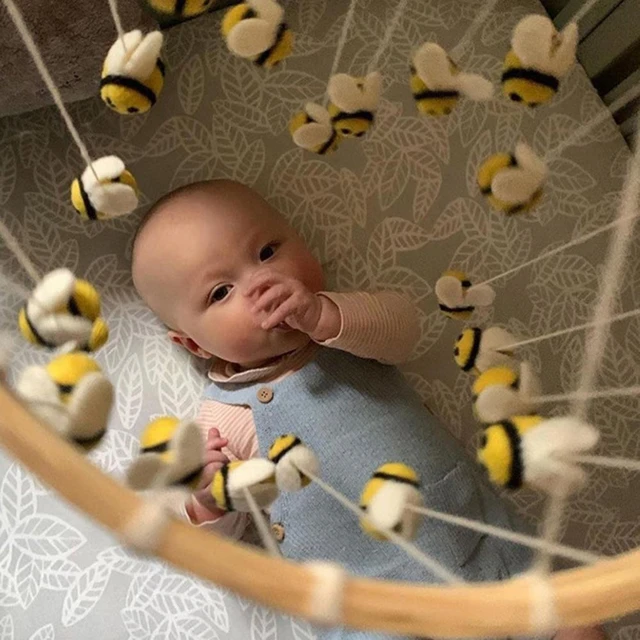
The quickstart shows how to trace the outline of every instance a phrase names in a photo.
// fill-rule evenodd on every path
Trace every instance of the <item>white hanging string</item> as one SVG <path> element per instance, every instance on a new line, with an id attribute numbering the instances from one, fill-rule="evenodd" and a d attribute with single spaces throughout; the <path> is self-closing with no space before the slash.
<path id="1" fill-rule="evenodd" d="M 463 580 L 417 547 L 394 532 L 390 530 L 382 531 L 390 540 L 432 573 L 436 577 L 447 583 L 455 584 L 463 582 Z M 323 490 L 334 498 L 355 515 L 359 519 L 367 520 L 361 509 L 342 494 L 299 464 L 295 465 L 301 473 L 308 477 Z"/>
<path id="2" fill-rule="evenodd" d="M 600 456 L 581 455 L 579 456 L 572 456 L 570 460 L 583 464 L 619 469 L 627 470 L 636 472 L 640 471 L 640 461 L 632 459 L 618 457 Z"/>
<path id="3" fill-rule="evenodd" d="M 127 50 L 125 40 L 125 32 L 123 28 L 121 18 L 118 11 L 117 0 L 108 0 L 109 5 L 115 27 L 123 48 L 126 53 Z"/>
<path id="4" fill-rule="evenodd" d="M 608 334 L 606 320 L 612 317 L 614 306 L 622 278 L 624 266 L 633 236 L 634 224 L 640 209 L 640 134 L 636 134 L 636 145 L 631 164 L 624 182 L 618 214 L 619 223 L 616 227 L 610 243 L 607 257 L 605 261 L 599 298 L 593 313 L 594 326 L 584 342 L 588 347 L 584 352 L 577 394 L 587 394 L 593 392 L 600 364 L 603 358 Z M 555 493 L 551 495 L 549 504 L 543 523 L 543 539 L 548 542 L 553 542 L 557 539 L 562 523 L 564 509 L 569 493 L 568 480 L 560 481 Z M 582 420 L 587 418 L 589 407 L 589 398 L 584 396 L 574 400 L 571 405 L 571 413 Z M 537 569 L 548 574 L 551 569 L 551 557 L 542 551 L 538 558 Z"/>
<path id="5" fill-rule="evenodd" d="M 450 56 L 454 59 L 460 55 L 466 43 L 473 38 L 477 31 L 488 18 L 494 9 L 498 2 L 498 0 L 488 0 L 483 7 L 478 13 L 467 30 L 457 44 L 450 51 Z"/>
<path id="6" fill-rule="evenodd" d="M 489 535 L 534 549 L 545 549 L 551 554 L 586 564 L 593 564 L 603 559 L 603 557 L 590 552 L 553 542 L 546 542 L 538 538 L 471 519 L 437 511 L 429 508 L 413 506 L 408 506 L 407 509 L 427 517 Z"/>
<path id="7" fill-rule="evenodd" d="M 84 161 L 91 169 L 97 181 L 101 182 L 91 163 L 91 159 L 87 149 L 80 136 L 64 104 L 60 93 L 47 68 L 28 28 L 24 21 L 21 13 L 13 0 L 2 0 L 5 7 L 11 18 L 41 77 L 48 89 Z"/>
<path id="8" fill-rule="evenodd" d="M 272 555 L 277 557 L 281 556 L 281 554 L 277 544 L 269 528 L 264 515 L 258 506 L 251 492 L 245 487 L 243 489 L 244 496 L 248 504 L 262 542 L 268 552 Z"/>
<path id="9" fill-rule="evenodd" d="M 533 265 L 547 258 L 557 254 L 565 250 L 581 244 L 609 230 L 614 228 L 624 222 L 626 218 L 619 218 L 595 230 L 577 238 L 565 244 L 550 250 L 539 255 L 504 272 L 490 278 L 478 284 L 477 286 L 489 284 L 518 272 L 523 269 Z M 635 218 L 635 213 L 627 217 L 630 218 Z"/>
<path id="10" fill-rule="evenodd" d="M 587 15 L 599 0 L 587 0 L 576 12 L 568 21 L 567 19 L 567 24 L 573 22 L 578 23 L 586 15 Z"/>
<path id="11" fill-rule="evenodd" d="M 629 386 L 631 387 L 605 389 L 586 392 L 572 392 L 556 394 L 547 394 L 531 398 L 531 403 L 541 404 L 554 403 L 566 401 L 588 400 L 595 399 L 602 399 L 614 397 L 621 397 L 640 396 L 640 385 Z"/>
<path id="12" fill-rule="evenodd" d="M 392 36 L 405 10 L 408 0 L 399 0 L 391 20 L 387 27 L 382 40 L 378 48 L 369 65 L 369 70 L 373 72 L 376 68 L 382 55 L 389 44 Z"/>
<path id="13" fill-rule="evenodd" d="M 640 308 L 633 310 L 615 315 L 608 318 L 597 320 L 567 328 L 509 344 L 500 348 L 504 350 L 509 350 L 527 345 L 536 343 L 556 337 L 569 334 L 602 325 L 609 325 L 624 319 L 640 316 Z"/>
<path id="14" fill-rule="evenodd" d="M 13 235 L 3 220 L 0 219 L 0 236 L 5 244 L 25 271 L 33 281 L 35 285 L 40 281 L 42 277 L 30 259 L 25 253 L 17 239 Z M 28 291 L 26 297 L 29 297 L 30 293 Z"/>
<path id="15" fill-rule="evenodd" d="M 590 120 L 574 130 L 572 134 L 555 147 L 545 154 L 544 161 L 548 163 L 556 158 L 567 148 L 575 144 L 592 130 L 603 122 L 611 118 L 613 113 L 617 112 L 630 102 L 640 96 L 640 83 L 630 88 L 621 96 L 609 105 L 609 107 L 601 110 L 601 112 Z"/>

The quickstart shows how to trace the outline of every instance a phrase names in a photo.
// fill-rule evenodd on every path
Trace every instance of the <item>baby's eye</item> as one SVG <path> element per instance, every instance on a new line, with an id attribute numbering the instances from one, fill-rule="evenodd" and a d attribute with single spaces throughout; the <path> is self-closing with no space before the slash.
<path id="1" fill-rule="evenodd" d="M 264 246 L 260 251 L 259 258 L 261 262 L 267 261 L 275 254 L 278 247 L 278 243 L 271 243 Z"/>
<path id="2" fill-rule="evenodd" d="M 210 304 L 224 300 L 231 291 L 233 286 L 229 285 L 220 285 L 211 292 L 209 299 Z"/>

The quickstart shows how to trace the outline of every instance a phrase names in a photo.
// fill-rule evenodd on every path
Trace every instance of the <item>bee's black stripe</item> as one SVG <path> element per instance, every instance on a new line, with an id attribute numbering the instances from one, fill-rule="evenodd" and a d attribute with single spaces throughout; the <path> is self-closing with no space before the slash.
<path id="1" fill-rule="evenodd" d="M 559 85 L 559 80 L 552 75 L 546 74 L 530 68 L 510 68 L 503 72 L 501 80 L 503 83 L 511 79 L 521 79 L 530 81 L 549 88 L 556 92 L 558 91 Z"/>
<path id="2" fill-rule="evenodd" d="M 511 468 L 508 480 L 505 486 L 510 489 L 517 489 L 521 487 L 523 482 L 523 466 L 521 446 L 521 438 L 516 428 L 513 423 L 507 420 L 499 423 L 504 429 L 510 444 L 512 455 L 512 461 Z"/>
<path id="3" fill-rule="evenodd" d="M 167 451 L 169 447 L 169 443 L 170 442 L 166 441 L 149 447 L 141 447 L 141 453 L 163 453 Z"/>
<path id="4" fill-rule="evenodd" d="M 279 25 L 275 40 L 273 45 L 268 49 L 260 54 L 255 60 L 255 64 L 259 66 L 263 66 L 268 60 L 282 39 L 287 28 L 286 22 L 285 24 L 284 22 Z"/>
<path id="5" fill-rule="evenodd" d="M 106 428 L 101 431 L 94 436 L 86 437 L 81 437 L 75 436 L 77 437 L 72 438 L 72 441 L 81 446 L 90 446 L 100 441 L 106 433 Z"/>
<path id="6" fill-rule="evenodd" d="M 372 478 L 377 478 L 386 480 L 390 480 L 396 482 L 410 485 L 416 488 L 420 488 L 420 484 L 413 480 L 392 474 L 377 471 L 373 474 Z"/>
<path id="7" fill-rule="evenodd" d="M 371 111 L 362 110 L 350 113 L 344 112 L 340 112 L 331 118 L 333 123 L 338 122 L 342 120 L 351 119 L 362 119 L 373 123 L 374 115 Z"/>
<path id="8" fill-rule="evenodd" d="M 276 464 L 290 451 L 295 447 L 300 444 L 301 444 L 301 440 L 297 437 L 295 437 L 292 442 L 273 458 L 271 458 L 271 461 Z"/>
<path id="9" fill-rule="evenodd" d="M 460 95 L 458 91 L 452 90 L 435 90 L 425 89 L 425 90 L 412 94 L 416 100 L 428 99 L 451 98 L 456 98 Z"/>
<path id="10" fill-rule="evenodd" d="M 174 8 L 174 12 L 177 16 L 181 16 L 184 10 L 186 4 L 186 0 L 176 0 Z"/>
<path id="11" fill-rule="evenodd" d="M 204 467 L 199 467 L 192 472 L 170 483 L 175 486 L 178 485 L 188 485 L 199 476 L 202 472 Z"/>
<path id="12" fill-rule="evenodd" d="M 514 389 L 515 390 L 519 390 L 520 386 L 520 378 L 517 376 L 513 382 L 511 383 L 510 387 Z"/>
<path id="13" fill-rule="evenodd" d="M 67 306 L 67 308 L 69 312 L 72 316 L 80 316 L 82 315 L 76 301 L 74 297 L 72 296 L 69 300 Z"/>
<path id="14" fill-rule="evenodd" d="M 515 156 L 512 154 L 508 154 L 510 155 L 509 166 L 515 167 L 518 166 L 517 160 Z"/>
<path id="15" fill-rule="evenodd" d="M 476 358 L 477 358 L 479 352 L 481 339 L 481 329 L 476 327 L 472 328 L 473 336 L 473 341 L 471 350 L 467 361 L 463 367 L 463 371 L 470 371 L 474 367 Z"/>
<path id="16" fill-rule="evenodd" d="M 73 385 L 69 384 L 65 384 L 57 383 L 57 387 L 58 387 L 60 393 L 64 394 L 68 394 L 72 392 L 73 390 Z"/>
<path id="17" fill-rule="evenodd" d="M 87 217 L 92 220 L 97 220 L 97 212 L 95 208 L 91 202 L 87 193 L 85 189 L 81 178 L 78 178 L 78 182 L 81 195 L 85 209 Z"/>
<path id="18" fill-rule="evenodd" d="M 229 464 L 222 466 L 221 471 L 222 476 L 223 480 L 223 490 L 225 502 L 225 509 L 228 511 L 235 511 L 234 507 L 232 503 L 228 488 Z"/>
<path id="19" fill-rule="evenodd" d="M 327 153 L 327 152 L 332 146 L 337 136 L 337 135 L 334 130 L 332 133 L 328 141 L 323 145 L 321 147 L 318 151 L 318 154 L 323 155 Z"/>
<path id="20" fill-rule="evenodd" d="M 160 72 L 163 77 L 165 77 L 166 69 L 166 67 L 163 61 L 159 58 L 158 58 L 156 62 L 156 65 Z"/>
<path id="21" fill-rule="evenodd" d="M 491 186 L 487 186 L 485 187 L 481 187 L 481 189 L 480 190 L 483 195 L 489 195 L 492 193 L 491 188 Z"/>
<path id="22" fill-rule="evenodd" d="M 113 85 L 128 88 L 137 92 L 149 100 L 152 106 L 156 101 L 156 95 L 152 90 L 141 82 L 131 77 L 116 75 L 108 75 L 101 79 L 101 88 L 107 85 Z"/>
<path id="23" fill-rule="evenodd" d="M 452 313 L 459 312 L 473 312 L 475 308 L 474 306 L 449 307 L 443 304 L 439 304 L 439 308 L 444 312 Z"/>
<path id="24" fill-rule="evenodd" d="M 464 288 L 470 288 L 472 285 L 471 281 L 464 279 L 466 280 L 461 280 L 461 286 Z"/>
<path id="25" fill-rule="evenodd" d="M 24 313 L 26 321 L 37 342 L 43 346 L 48 348 L 53 349 L 57 347 L 57 345 L 53 343 L 48 341 L 39 333 L 29 317 L 27 304 L 24 307 Z"/>

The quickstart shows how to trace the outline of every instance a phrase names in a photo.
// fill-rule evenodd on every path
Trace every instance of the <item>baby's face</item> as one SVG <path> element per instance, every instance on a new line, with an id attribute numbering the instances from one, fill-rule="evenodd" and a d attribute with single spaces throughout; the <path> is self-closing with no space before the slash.
<path id="1" fill-rule="evenodd" d="M 307 335 L 284 328 L 264 331 L 260 325 L 266 316 L 255 313 L 246 292 L 256 276 L 268 269 L 299 280 L 315 293 L 325 286 L 321 268 L 302 240 L 277 212 L 256 194 L 239 185 L 229 184 L 228 188 L 200 192 L 168 204 L 147 222 L 136 243 L 133 271 L 136 287 L 149 306 L 168 324 L 208 354 L 243 366 L 254 366 L 300 347 L 308 341 Z"/>

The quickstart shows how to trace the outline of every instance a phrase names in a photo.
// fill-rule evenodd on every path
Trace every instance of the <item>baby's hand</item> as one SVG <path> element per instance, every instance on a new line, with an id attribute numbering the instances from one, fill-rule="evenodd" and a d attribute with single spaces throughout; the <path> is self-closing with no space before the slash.
<path id="1" fill-rule="evenodd" d="M 288 327 L 305 333 L 315 340 L 323 341 L 333 337 L 339 332 L 340 314 L 335 304 L 325 297 L 314 294 L 300 281 L 286 276 L 275 271 L 263 271 L 255 277 L 246 294 L 253 303 L 253 312 L 264 318 L 261 323 L 262 330 L 270 330 L 284 324 Z"/>
<path id="2" fill-rule="evenodd" d="M 205 465 L 203 473 L 197 489 L 193 495 L 195 501 L 191 506 L 195 514 L 189 514 L 197 522 L 216 519 L 226 513 L 219 509 L 216 505 L 211 494 L 210 487 L 211 483 L 216 472 L 225 464 L 229 462 L 228 457 L 220 450 L 228 444 L 228 440 L 221 437 L 218 428 L 211 428 L 208 433 L 205 448 Z"/>

